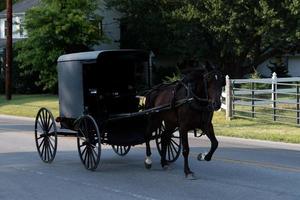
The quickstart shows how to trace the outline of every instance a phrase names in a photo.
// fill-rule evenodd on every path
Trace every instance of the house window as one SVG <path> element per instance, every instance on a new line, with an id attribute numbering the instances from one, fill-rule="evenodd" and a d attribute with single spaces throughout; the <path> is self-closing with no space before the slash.
<path id="1" fill-rule="evenodd" d="M 23 18 L 20 18 L 19 27 L 19 31 L 20 37 L 24 37 L 25 35 L 24 20 Z"/>

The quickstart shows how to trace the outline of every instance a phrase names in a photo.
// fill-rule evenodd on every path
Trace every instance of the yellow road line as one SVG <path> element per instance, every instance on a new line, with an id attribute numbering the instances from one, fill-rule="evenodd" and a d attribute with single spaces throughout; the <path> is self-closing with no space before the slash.
<path id="1" fill-rule="evenodd" d="M 232 159 L 223 157 L 219 157 L 215 156 L 217 157 L 213 157 L 213 161 L 214 160 L 220 161 L 228 163 L 244 165 L 251 166 L 260 167 L 270 169 L 283 171 L 300 173 L 300 168 L 287 166 L 283 165 L 277 165 L 279 164 L 261 162 L 249 160 L 244 160 Z M 198 154 L 194 153 L 192 153 L 192 156 L 197 158 Z"/>

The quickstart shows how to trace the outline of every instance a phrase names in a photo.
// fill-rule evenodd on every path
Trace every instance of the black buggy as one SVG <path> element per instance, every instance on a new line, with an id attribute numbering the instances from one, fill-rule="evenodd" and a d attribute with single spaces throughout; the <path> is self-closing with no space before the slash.
<path id="1" fill-rule="evenodd" d="M 57 144 L 58 136 L 76 136 L 79 155 L 82 162 L 87 169 L 92 170 L 96 169 L 100 161 L 101 151 L 101 144 L 111 145 L 113 149 L 118 155 L 123 156 L 127 154 L 132 146 L 144 143 L 149 117 L 154 113 L 160 112 L 161 108 L 156 108 L 145 110 L 143 106 L 144 98 L 141 94 L 151 88 L 152 72 L 152 55 L 150 52 L 138 50 L 108 50 L 104 51 L 97 51 L 78 53 L 63 55 L 59 57 L 57 69 L 58 73 L 59 93 L 59 116 L 55 119 L 50 111 L 46 108 L 42 108 L 38 111 L 35 123 L 35 139 L 38 153 L 41 159 L 47 163 L 51 163 L 55 157 L 57 149 Z M 172 162 L 176 160 L 180 154 L 181 146 L 180 137 L 174 133 L 169 142 L 167 149 L 167 157 L 168 161 Z M 161 152 L 161 140 L 160 136 L 164 127 L 162 123 L 162 127 L 152 134 L 151 139 L 155 140 L 160 154 Z"/>

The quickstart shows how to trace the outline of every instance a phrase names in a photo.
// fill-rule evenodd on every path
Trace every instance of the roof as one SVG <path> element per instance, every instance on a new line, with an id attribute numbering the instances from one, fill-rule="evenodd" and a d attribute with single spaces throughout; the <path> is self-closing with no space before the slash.
<path id="1" fill-rule="evenodd" d="M 37 5 L 38 5 L 40 0 L 23 0 L 19 2 L 14 4 L 13 7 L 13 12 L 14 14 L 23 13 L 29 9 Z M 0 18 L 1 16 L 2 15 L 6 15 L 6 10 L 4 10 L 0 12 Z"/>
<path id="2" fill-rule="evenodd" d="M 57 62 L 77 61 L 89 61 L 96 60 L 100 57 L 99 56 L 109 52 L 121 52 L 136 53 L 140 53 L 144 55 L 149 55 L 149 52 L 143 50 L 127 49 L 119 49 L 115 50 L 110 50 L 94 51 L 84 52 L 68 54 L 63 55 L 58 58 Z"/>

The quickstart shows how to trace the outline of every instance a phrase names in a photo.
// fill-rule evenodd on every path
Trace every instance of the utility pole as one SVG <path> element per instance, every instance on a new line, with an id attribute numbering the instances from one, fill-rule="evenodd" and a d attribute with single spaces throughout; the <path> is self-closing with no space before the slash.
<path id="1" fill-rule="evenodd" d="M 11 100 L 11 96 L 12 96 L 11 92 L 12 86 L 12 0 L 8 0 L 6 1 L 7 15 L 7 24 L 6 31 L 7 29 L 6 36 L 6 54 L 5 73 L 5 90 L 6 98 L 7 100 Z"/>

